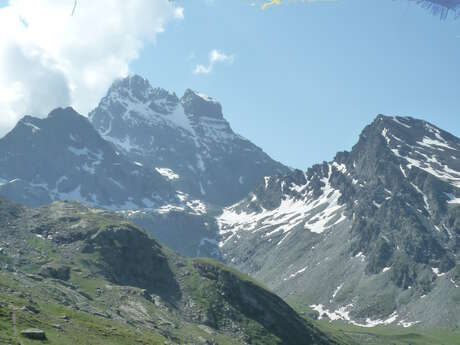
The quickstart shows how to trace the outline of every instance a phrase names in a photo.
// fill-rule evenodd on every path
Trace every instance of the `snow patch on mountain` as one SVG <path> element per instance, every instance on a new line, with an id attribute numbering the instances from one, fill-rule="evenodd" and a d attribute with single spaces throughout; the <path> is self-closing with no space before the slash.
<path id="1" fill-rule="evenodd" d="M 34 134 L 41 130 L 40 129 L 39 127 L 29 122 L 23 122 L 24 125 L 30 128 L 31 128 L 31 130 L 33 134 Z"/>
<path id="2" fill-rule="evenodd" d="M 353 305 L 354 304 L 349 304 L 345 306 L 341 307 L 334 311 L 332 311 L 328 310 L 325 306 L 321 304 L 316 304 L 318 305 L 310 305 L 310 309 L 311 308 L 319 313 L 319 315 L 318 319 L 321 320 L 325 318 L 327 318 L 331 321 L 343 320 L 344 321 L 351 321 L 350 315 L 350 310 L 352 309 Z"/>
<path id="3" fill-rule="evenodd" d="M 325 306 L 321 304 L 316 305 L 310 305 L 310 309 L 311 308 L 319 313 L 319 320 L 326 318 L 331 321 L 335 321 L 340 320 L 345 321 L 353 325 L 368 328 L 379 326 L 387 326 L 393 324 L 398 320 L 399 316 L 397 312 L 394 312 L 385 319 L 375 319 L 367 318 L 362 322 L 358 322 L 353 320 L 350 316 L 350 314 L 353 308 L 353 304 L 349 304 L 341 307 L 333 311 L 328 310 Z M 413 322 L 399 321 L 398 325 L 405 325 L 405 327 L 410 327 L 418 322 Z"/>
<path id="4" fill-rule="evenodd" d="M 339 285 L 335 290 L 332 296 L 332 299 L 334 299 L 342 288 L 344 284 L 345 283 L 343 283 Z"/>
<path id="5" fill-rule="evenodd" d="M 207 214 L 208 208 L 206 204 L 202 201 L 197 199 L 193 199 L 191 196 L 184 192 L 178 191 L 177 194 L 177 198 L 178 202 L 169 204 L 162 205 L 161 207 L 155 208 L 154 206 L 146 208 L 156 213 L 161 214 L 168 214 L 172 212 L 183 212 L 195 215 L 199 215 L 202 216 Z M 134 211 L 134 207 L 132 211 Z"/>
<path id="6" fill-rule="evenodd" d="M 407 124 L 402 122 L 403 118 L 401 118 L 401 120 L 396 117 L 393 117 L 392 120 L 400 125 L 401 125 L 407 128 L 411 128 L 411 126 Z"/>
<path id="7" fill-rule="evenodd" d="M 169 126 L 180 128 L 188 132 L 194 136 L 196 136 L 195 130 L 192 125 L 191 119 L 186 115 L 184 110 L 182 106 L 178 105 L 171 114 L 164 116 L 162 120 L 165 120 Z M 150 110 L 150 117 L 155 118 L 161 114 L 156 114 Z"/>
<path id="8" fill-rule="evenodd" d="M 401 170 L 407 179 L 407 169 L 418 168 L 448 183 L 457 188 L 460 188 L 460 171 L 451 167 L 451 159 L 456 160 L 460 152 L 460 145 L 458 141 L 447 140 L 443 136 L 441 131 L 428 123 L 424 123 L 424 133 L 417 139 L 414 142 L 404 141 L 399 138 L 386 127 L 382 130 L 382 134 L 388 146 L 395 156 L 405 161 L 404 168 L 401 165 Z M 450 157 L 446 157 L 446 150 L 451 152 Z M 398 120 L 397 123 L 407 127 Z"/>
<path id="9" fill-rule="evenodd" d="M 180 176 L 173 171 L 174 170 L 168 168 L 164 168 L 156 167 L 155 170 L 160 174 L 165 177 L 169 180 L 176 180 L 180 178 Z"/>
<path id="10" fill-rule="evenodd" d="M 432 271 L 436 276 L 441 277 L 445 275 L 445 273 L 441 273 L 439 268 L 433 267 L 432 266 Z"/>
<path id="11" fill-rule="evenodd" d="M 456 197 L 456 196 L 450 193 L 445 193 L 446 197 L 447 195 L 448 201 L 446 201 L 450 204 L 460 204 L 460 197 Z"/>
<path id="12" fill-rule="evenodd" d="M 456 149 L 450 146 L 447 143 L 437 132 L 438 140 L 430 138 L 426 136 L 424 136 L 422 141 L 417 142 L 418 144 L 432 149 L 439 150 L 443 150 L 442 147 L 447 148 L 452 150 Z"/>
<path id="13" fill-rule="evenodd" d="M 300 275 L 304 273 L 308 268 L 308 266 L 305 267 L 291 274 L 287 277 L 283 279 L 285 281 L 295 278 Z"/>
<path id="14" fill-rule="evenodd" d="M 440 163 L 435 161 L 435 157 L 431 159 L 433 163 L 430 164 L 430 159 L 421 160 L 422 159 L 410 158 L 412 157 L 402 155 L 397 149 L 392 149 L 392 152 L 397 156 L 405 160 L 410 164 L 407 164 L 407 168 L 410 169 L 414 166 L 452 185 L 457 188 L 460 188 L 460 172 L 454 170 L 450 168 L 445 164 Z"/>
<path id="15" fill-rule="evenodd" d="M 217 219 L 221 236 L 226 239 L 219 244 L 222 246 L 240 231 L 261 231 L 267 229 L 271 231 L 264 235 L 267 237 L 278 233 L 286 234 L 296 227 L 301 226 L 306 230 L 320 234 L 347 219 L 344 213 L 346 207 L 338 202 L 342 192 L 332 186 L 330 181 L 332 165 L 329 165 L 329 175 L 320 180 L 323 184 L 320 197 L 314 198 L 311 191 L 304 194 L 302 198 L 295 197 L 287 194 L 283 196 L 279 206 L 272 210 L 264 209 L 262 206 L 260 211 L 249 212 L 245 209 L 241 210 L 239 204 L 224 209 L 222 214 Z M 301 191 L 305 192 L 306 186 L 294 185 L 289 186 L 291 190 Z M 265 178 L 265 188 L 269 188 L 270 178 Z M 346 171 L 346 168 L 339 165 L 340 171 Z"/>

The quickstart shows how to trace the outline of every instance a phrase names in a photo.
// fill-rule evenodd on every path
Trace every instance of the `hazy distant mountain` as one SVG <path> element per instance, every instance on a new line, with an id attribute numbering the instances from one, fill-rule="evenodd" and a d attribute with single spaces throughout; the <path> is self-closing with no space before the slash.
<path id="1" fill-rule="evenodd" d="M 36 206 L 56 200 L 74 200 L 101 207 L 113 209 L 132 209 L 154 207 L 176 200 L 175 192 L 168 182 L 157 171 L 144 167 L 141 163 L 132 161 L 116 150 L 113 145 L 102 138 L 87 119 L 77 113 L 71 108 L 53 110 L 45 120 L 27 116 L 20 120 L 14 129 L 0 140 L 0 194 L 18 202 Z"/>
<path id="2" fill-rule="evenodd" d="M 361 324 L 371 325 L 392 323 L 406 326 L 421 322 L 426 325 L 458 325 L 460 321 L 460 306 L 456 302 L 460 296 L 460 266 L 456 265 L 460 244 L 460 139 L 426 122 L 406 117 L 388 117 L 379 115 L 362 133 L 358 142 L 350 152 L 339 152 L 332 162 L 316 165 L 304 172 L 295 171 L 285 176 L 270 177 L 244 200 L 226 209 L 218 219 L 220 230 L 220 248 L 227 262 L 259 279 L 300 308 L 311 307 L 333 319 L 353 320 Z"/>
<path id="3" fill-rule="evenodd" d="M 174 94 L 160 88 L 152 88 L 147 80 L 136 75 L 115 82 L 97 107 L 89 116 L 92 123 L 105 139 L 112 142 L 121 151 L 150 169 L 155 169 L 169 179 L 177 189 L 204 201 L 219 205 L 228 205 L 241 199 L 260 182 L 263 177 L 280 173 L 287 173 L 289 169 L 271 158 L 259 148 L 246 139 L 234 133 L 229 124 L 223 116 L 221 105 L 212 98 L 188 89 L 180 99 Z"/>

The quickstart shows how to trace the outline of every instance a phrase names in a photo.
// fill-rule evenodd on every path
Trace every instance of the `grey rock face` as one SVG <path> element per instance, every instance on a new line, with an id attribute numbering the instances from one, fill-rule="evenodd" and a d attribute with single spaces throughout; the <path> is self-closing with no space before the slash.
<path id="1" fill-rule="evenodd" d="M 218 119 L 223 119 L 222 108 L 220 104 L 216 101 L 204 95 L 194 92 L 193 90 L 187 89 L 184 94 L 181 100 L 182 105 L 186 114 L 204 117 L 208 117 Z"/>
<path id="2" fill-rule="evenodd" d="M 218 205 L 228 205 L 241 199 L 265 176 L 289 172 L 285 166 L 273 160 L 259 148 L 249 141 L 233 132 L 228 122 L 224 119 L 221 104 L 209 97 L 188 89 L 180 100 L 175 94 L 159 88 L 153 89 L 146 80 L 138 76 L 132 76 L 114 83 L 96 109 L 91 112 L 89 116 L 92 123 L 104 138 L 114 144 L 120 151 L 125 153 L 132 159 L 140 162 L 150 169 L 156 169 L 161 173 L 179 190 L 189 194 L 194 198 Z"/>
<path id="3" fill-rule="evenodd" d="M 276 176 L 269 178 L 243 201 L 228 208 L 218 218 L 221 238 L 220 245 L 225 261 L 256 277 L 301 308 L 311 305 L 314 309 L 333 318 L 370 325 L 391 323 L 407 326 L 417 322 L 427 325 L 456 325 L 460 323 L 455 304 L 440 300 L 440 290 L 454 299 L 460 296 L 459 285 L 455 277 L 460 229 L 460 139 L 426 122 L 410 118 L 380 116 L 362 132 L 358 142 L 350 152 L 339 152 L 332 162 L 316 165 L 304 172 L 295 171 L 285 176 Z M 430 307 L 431 315 L 421 311 Z"/>
<path id="4" fill-rule="evenodd" d="M 117 209 L 150 207 L 174 198 L 174 193 L 169 183 L 157 172 L 127 158 L 101 137 L 88 120 L 70 108 L 53 110 L 45 120 L 27 116 L 20 120 L 15 128 L 0 141 L 0 194 L 10 199 L 24 204 L 36 206 L 55 200 L 74 200 L 101 207 Z"/>

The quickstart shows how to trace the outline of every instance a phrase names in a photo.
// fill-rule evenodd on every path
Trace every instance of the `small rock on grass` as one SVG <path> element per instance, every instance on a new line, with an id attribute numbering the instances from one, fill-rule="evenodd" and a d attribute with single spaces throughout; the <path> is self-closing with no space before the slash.
<path id="1" fill-rule="evenodd" d="M 31 329 L 28 329 L 21 331 L 21 335 L 27 338 L 35 340 L 46 340 L 47 338 L 45 332 L 42 330 L 33 328 L 29 328 Z"/>

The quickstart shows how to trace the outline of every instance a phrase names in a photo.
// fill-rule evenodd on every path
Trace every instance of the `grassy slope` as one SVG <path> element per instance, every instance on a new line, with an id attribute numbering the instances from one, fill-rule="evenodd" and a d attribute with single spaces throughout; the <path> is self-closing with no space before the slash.
<path id="1" fill-rule="evenodd" d="M 0 307 L 0 344 L 34 344 L 38 343 L 27 339 L 19 335 L 21 331 L 34 326 L 45 331 L 48 339 L 47 344 L 102 344 L 162 344 L 166 339 L 157 333 L 151 332 L 138 331 L 124 324 L 91 315 L 87 313 L 73 310 L 67 307 L 50 302 L 40 301 L 33 306 L 40 311 L 37 315 L 21 309 L 31 304 L 29 300 L 19 287 L 15 287 L 10 277 L 4 274 L 0 274 L 0 287 L 8 287 L 18 291 L 15 295 L 0 293 L 0 299 L 3 303 Z M 13 314 L 15 314 L 16 324 L 16 335 L 13 328 Z M 68 321 L 62 319 L 63 314 L 68 317 Z"/>
<path id="2" fill-rule="evenodd" d="M 309 337 L 315 337 L 314 344 L 331 344 L 321 333 L 300 317 L 280 299 L 244 275 L 212 260 L 204 259 L 191 260 L 180 257 L 150 239 L 138 228 L 111 214 L 92 212 L 78 205 L 61 203 L 53 205 L 49 209 L 25 211 L 19 218 L 10 214 L 10 207 L 3 207 L 4 217 L 0 217 L 0 227 L 7 249 L 0 257 L 0 344 L 37 344 L 21 336 L 20 331 L 34 326 L 45 331 L 50 344 L 155 344 L 176 343 L 234 345 L 246 343 L 265 345 L 286 343 L 293 344 L 310 344 Z M 141 285 L 136 288 L 129 284 L 133 270 L 140 274 L 138 282 L 161 286 L 162 282 L 169 282 L 168 277 L 173 277 L 180 290 L 178 295 L 169 291 L 157 290 Z M 43 267 L 57 271 L 61 268 L 69 268 L 66 278 L 43 275 Z M 40 311 L 36 313 L 25 310 L 26 305 Z M 151 262 L 159 268 L 151 272 Z M 64 320 L 61 315 L 67 315 L 70 320 Z M 12 328 L 16 319 L 16 333 Z M 146 280 L 150 276 L 154 281 Z"/>
<path id="3" fill-rule="evenodd" d="M 58 303 L 48 296 L 42 286 L 38 285 L 31 290 L 29 286 L 24 286 L 24 281 L 15 277 L 12 273 L 0 271 L 0 344 L 35 344 L 40 342 L 29 340 L 20 335 L 21 331 L 28 328 L 38 328 L 44 330 L 48 339 L 45 344 L 96 344 L 100 345 L 159 344 L 171 343 L 157 331 L 140 327 L 134 327 L 119 321 L 96 316 Z M 172 330 L 171 335 L 181 343 L 186 343 L 201 338 L 205 341 L 214 340 L 223 345 L 239 344 L 240 342 L 229 336 L 215 332 L 210 332 L 196 324 L 188 323 L 173 317 L 172 321 L 178 325 Z M 100 279 L 90 280 L 72 277 L 71 283 L 81 282 L 85 284 L 79 285 L 81 292 L 93 297 L 96 289 L 104 286 L 109 282 Z M 25 306 L 31 306 L 40 313 L 33 313 L 24 309 Z M 13 329 L 13 319 L 16 319 L 16 335 Z M 68 317 L 68 321 L 62 319 L 63 314 Z M 152 310 L 153 314 L 159 311 Z"/>

